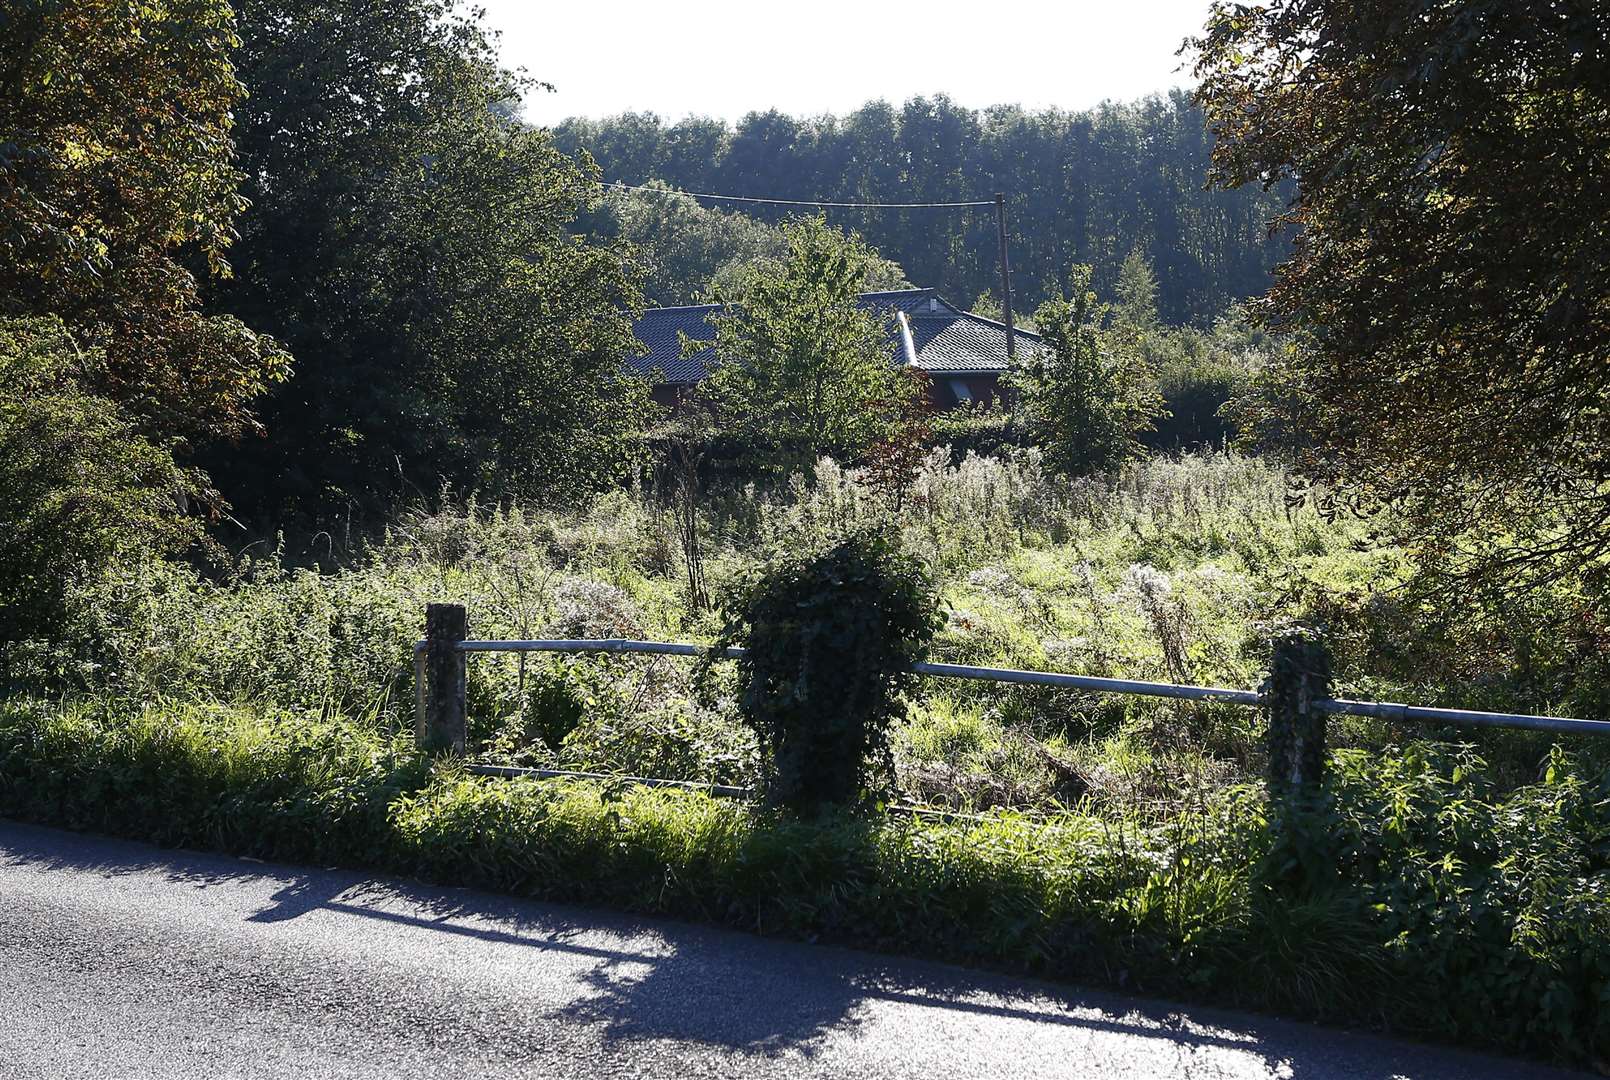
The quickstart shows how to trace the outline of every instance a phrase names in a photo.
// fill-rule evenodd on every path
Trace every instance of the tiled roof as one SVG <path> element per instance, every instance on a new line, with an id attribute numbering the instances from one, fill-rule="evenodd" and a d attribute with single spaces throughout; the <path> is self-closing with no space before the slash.
<path id="1" fill-rule="evenodd" d="M 689 357 L 682 357 L 679 332 L 694 340 L 714 340 L 714 328 L 707 317 L 719 310 L 719 305 L 700 305 L 696 306 L 653 309 L 645 311 L 634 325 L 634 335 L 650 351 L 627 361 L 633 369 L 644 376 L 655 375 L 656 381 L 677 384 L 699 383 L 708 373 L 708 363 L 714 360 L 714 347 L 704 349 Z"/>
<path id="2" fill-rule="evenodd" d="M 919 369 L 937 373 L 1000 373 L 1006 370 L 1004 325 L 963 311 L 938 297 L 932 288 L 862 293 L 861 306 L 887 312 L 903 311 L 907 314 Z M 707 317 L 719 310 L 717 304 L 646 310 L 633 326 L 635 335 L 649 351 L 629 361 L 632 368 L 646 377 L 658 371 L 657 381 L 687 385 L 704 379 L 715 357 L 711 347 L 684 358 L 681 354 L 679 332 L 694 340 L 712 340 L 715 332 Z M 1016 334 L 1019 354 L 1038 345 L 1039 336 L 1017 329 Z M 891 327 L 892 361 L 905 361 L 897 327 Z"/>
<path id="3" fill-rule="evenodd" d="M 917 289 L 861 293 L 859 300 L 862 306 L 892 311 L 901 310 L 912 313 L 929 305 L 931 301 L 937 301 L 945 310 L 956 310 L 945 301 L 937 297 L 935 288 Z"/>
<path id="4" fill-rule="evenodd" d="M 1002 373 L 1007 367 L 1005 324 L 964 312 L 957 313 L 933 315 L 918 313 L 908 316 L 917 355 L 916 366 L 928 372 L 959 372 Z M 1019 357 L 1038 347 L 1041 339 L 1038 335 L 1013 327 Z"/>

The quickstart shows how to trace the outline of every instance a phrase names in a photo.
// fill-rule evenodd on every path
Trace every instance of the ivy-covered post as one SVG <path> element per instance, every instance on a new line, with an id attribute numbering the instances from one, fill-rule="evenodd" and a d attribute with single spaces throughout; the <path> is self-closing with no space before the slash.
<path id="1" fill-rule="evenodd" d="M 457 647 L 467 636 L 467 615 L 464 606 L 453 604 L 428 604 L 426 614 L 426 708 L 416 731 L 416 742 L 421 749 L 432 751 L 449 750 L 460 754 L 465 748 L 466 719 L 465 696 L 466 654 Z"/>
<path id="2" fill-rule="evenodd" d="M 1275 639 L 1269 676 L 1264 687 L 1264 702 L 1268 718 L 1268 778 L 1271 790 L 1299 791 L 1316 789 L 1323 781 L 1326 755 L 1326 714 L 1313 707 L 1313 703 L 1330 697 L 1331 657 L 1323 642 L 1309 630 L 1297 629 L 1284 632 Z"/>

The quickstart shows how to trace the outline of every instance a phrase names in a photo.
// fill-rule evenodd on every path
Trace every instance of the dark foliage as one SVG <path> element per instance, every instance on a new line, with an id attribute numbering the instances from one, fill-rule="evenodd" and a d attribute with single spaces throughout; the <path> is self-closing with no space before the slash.
<path id="1" fill-rule="evenodd" d="M 1602 4 L 1581 0 L 1539 4 L 1413 0 L 1283 0 L 1260 6 L 1219 4 L 1198 47 L 1201 94 L 1216 136 L 1215 177 L 1224 186 L 1295 175 L 1302 189 L 1287 219 L 1299 228 L 1297 247 L 1258 314 L 1300 337 L 1277 376 L 1285 392 L 1269 399 L 1296 436 L 1298 463 L 1309 476 L 1337 485 L 1357 504 L 1399 506 L 1426 566 L 1511 589 L 1580 572 L 1588 605 L 1604 601 L 1610 554 L 1610 208 L 1610 32 Z"/>
<path id="2" fill-rule="evenodd" d="M 740 715 L 757 734 L 767 760 L 769 801 L 801 811 L 816 811 L 828 804 L 851 805 L 867 795 L 873 771 L 888 771 L 890 726 L 902 715 L 904 696 L 915 688 L 916 676 L 905 670 L 921 656 L 941 624 L 932 578 L 917 561 L 900 551 L 895 540 L 881 532 L 863 530 L 822 550 L 781 557 L 735 589 L 724 605 L 729 620 L 714 648 L 741 645 L 747 650 L 738 662 Z"/>
<path id="3" fill-rule="evenodd" d="M 647 407 L 645 387 L 623 375 L 621 359 L 633 346 L 628 313 L 640 301 L 619 254 L 568 235 L 570 216 L 597 191 L 593 178 L 512 117 L 511 103 L 527 84 L 498 67 L 494 45 L 477 14 L 446 0 L 387 3 L 242 0 L 236 66 L 248 93 L 237 120 L 239 159 L 251 208 L 242 218 L 233 282 L 214 290 L 219 305 L 277 334 L 305 363 L 263 406 L 267 438 L 216 450 L 210 463 L 221 486 L 253 521 L 268 527 L 300 516 L 310 527 L 377 515 L 406 498 L 435 493 L 443 483 L 496 495 L 571 496 L 618 481 L 634 454 Z"/>
<path id="4" fill-rule="evenodd" d="M 653 114 L 629 114 L 601 121 L 571 119 L 554 129 L 555 144 L 574 156 L 585 150 L 598 163 L 606 180 L 640 184 L 656 179 L 682 190 L 800 199 L 897 202 L 985 200 L 996 190 L 1007 192 L 1015 296 L 1025 312 L 1049 294 L 1069 264 L 1091 263 L 1099 292 L 1111 293 L 1126 257 L 1138 248 L 1150 251 L 1158 281 L 1160 313 L 1168 323 L 1207 323 L 1235 300 L 1260 293 L 1268 286 L 1268 269 L 1287 252 L 1286 240 L 1266 235 L 1266 222 L 1283 208 L 1290 193 L 1285 183 L 1266 193 L 1255 185 L 1232 192 L 1204 190 L 1210 145 L 1201 112 L 1183 92 L 1127 104 L 1106 104 L 1090 112 L 1030 111 L 1014 106 L 967 110 L 943 95 L 913 98 L 898 108 L 874 101 L 846 116 L 800 120 L 774 111 L 750 113 L 731 129 L 719 121 L 694 117 L 669 125 Z M 832 223 L 857 230 L 915 284 L 937 287 L 961 303 L 999 285 L 993 214 L 918 209 L 900 212 L 829 211 Z M 779 221 L 787 208 L 755 207 L 753 213 L 764 220 Z"/>

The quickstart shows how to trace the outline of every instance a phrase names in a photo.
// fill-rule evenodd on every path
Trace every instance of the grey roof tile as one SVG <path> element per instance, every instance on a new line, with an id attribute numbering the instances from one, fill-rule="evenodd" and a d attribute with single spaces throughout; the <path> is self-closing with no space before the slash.
<path id="1" fill-rule="evenodd" d="M 1007 370 L 1004 325 L 966 312 L 938 297 L 932 288 L 862 293 L 861 306 L 884 311 L 906 311 L 911 328 L 917 368 L 934 373 L 999 373 Z M 659 370 L 659 380 L 675 384 L 693 384 L 705 378 L 714 359 L 714 348 L 706 348 L 684 358 L 681 353 L 679 332 L 694 340 L 713 340 L 715 330 L 707 318 L 720 309 L 716 304 L 646 310 L 634 325 L 634 333 L 648 351 L 629 360 L 630 368 L 647 377 Z M 1020 354 L 1038 346 L 1039 336 L 1019 329 L 1015 333 Z M 891 326 L 891 360 L 901 358 L 898 331 Z"/>
<path id="2" fill-rule="evenodd" d="M 634 324 L 634 335 L 648 349 L 648 353 L 628 359 L 628 366 L 647 377 L 659 370 L 658 381 L 676 384 L 689 384 L 701 381 L 708 373 L 708 366 L 714 359 L 714 347 L 704 349 L 690 356 L 682 357 L 679 333 L 693 340 L 714 340 L 714 328 L 707 318 L 721 309 L 716 305 L 648 309 Z"/>
<path id="3" fill-rule="evenodd" d="M 913 314 L 909 316 L 918 367 L 928 372 L 960 372 L 1001 373 L 1007 369 L 1006 337 L 1004 324 L 965 312 L 952 315 Z M 1039 335 L 1013 328 L 1018 355 L 1023 356 L 1040 345 Z"/>

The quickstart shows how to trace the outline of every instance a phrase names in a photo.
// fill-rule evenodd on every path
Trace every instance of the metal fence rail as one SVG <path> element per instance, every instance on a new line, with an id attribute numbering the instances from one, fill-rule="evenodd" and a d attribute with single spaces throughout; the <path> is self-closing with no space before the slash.
<path id="1" fill-rule="evenodd" d="M 1256 707 L 1266 704 L 1264 695 L 1257 691 L 1075 675 L 1071 674 L 924 662 L 912 665 L 911 671 L 924 675 L 1013 684 L 1041 685 L 1097 692 L 1213 702 Z M 1418 721 L 1446 724 L 1509 727 L 1577 734 L 1610 735 L 1610 721 L 1416 706 L 1394 703 L 1318 698 L 1308 704 L 1322 713 L 1376 717 L 1399 722 Z M 502 652 L 541 652 L 674 655 L 698 657 L 712 654 L 709 648 L 692 644 L 621 639 L 541 639 L 533 640 L 460 640 L 453 645 L 461 653 Z M 415 646 L 417 720 L 422 731 L 425 724 L 425 660 L 428 642 L 420 641 Z M 742 648 L 725 648 L 716 655 L 726 660 L 743 656 Z"/>

